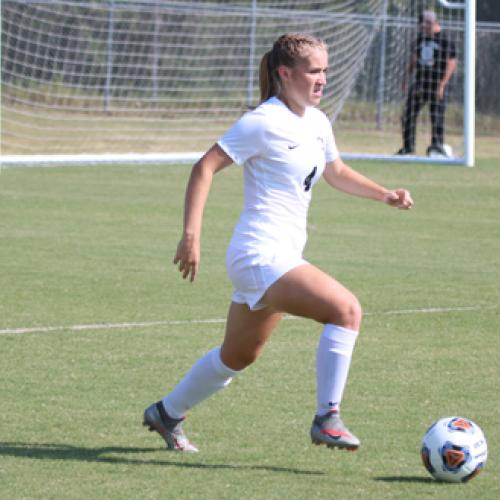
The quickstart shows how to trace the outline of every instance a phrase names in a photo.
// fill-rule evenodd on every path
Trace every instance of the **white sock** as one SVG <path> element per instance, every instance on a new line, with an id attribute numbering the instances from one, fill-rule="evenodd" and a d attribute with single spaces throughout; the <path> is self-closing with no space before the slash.
<path id="1" fill-rule="evenodd" d="M 321 416 L 327 413 L 333 409 L 339 409 L 350 366 L 352 354 L 357 338 L 358 332 L 332 324 L 325 324 L 317 349 L 317 414 Z"/>
<path id="2" fill-rule="evenodd" d="M 216 347 L 197 361 L 172 391 L 163 399 L 163 403 L 169 416 L 176 419 L 184 417 L 187 411 L 194 406 L 229 384 L 238 371 L 233 370 L 224 365 L 220 357 L 220 347 Z"/>

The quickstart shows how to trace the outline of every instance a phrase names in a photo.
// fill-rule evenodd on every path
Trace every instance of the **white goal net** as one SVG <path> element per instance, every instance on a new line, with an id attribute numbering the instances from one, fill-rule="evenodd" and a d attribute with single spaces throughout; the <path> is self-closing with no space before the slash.
<path id="1" fill-rule="evenodd" d="M 1 154 L 20 158 L 24 155 L 113 155 L 132 153 L 142 162 L 148 154 L 171 154 L 180 159 L 187 153 L 204 151 L 249 107 L 258 103 L 258 67 L 261 56 L 281 33 L 299 31 L 311 33 L 325 40 L 329 48 L 329 82 L 321 106 L 332 121 L 342 152 L 390 154 L 401 146 L 401 119 L 405 100 L 401 83 L 418 29 L 419 2 L 404 0 L 332 0 L 310 1 L 289 0 L 179 1 L 155 0 L 2 0 L 2 102 Z M 461 154 L 463 121 L 463 74 L 464 10 L 437 7 L 435 11 L 443 28 L 455 42 L 459 64 L 450 84 L 448 99 L 446 139 L 457 153 Z M 431 123 L 423 110 L 417 122 L 417 139 L 430 133 Z M 415 154 L 426 154 L 423 141 Z"/>

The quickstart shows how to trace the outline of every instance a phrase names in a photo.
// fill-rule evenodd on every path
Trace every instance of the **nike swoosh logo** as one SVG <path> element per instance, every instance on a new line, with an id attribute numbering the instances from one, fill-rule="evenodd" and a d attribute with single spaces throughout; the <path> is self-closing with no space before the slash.
<path id="1" fill-rule="evenodd" d="M 294 144 L 296 145 L 288 145 L 288 149 L 291 150 L 296 148 L 300 145 L 298 144 Z"/>

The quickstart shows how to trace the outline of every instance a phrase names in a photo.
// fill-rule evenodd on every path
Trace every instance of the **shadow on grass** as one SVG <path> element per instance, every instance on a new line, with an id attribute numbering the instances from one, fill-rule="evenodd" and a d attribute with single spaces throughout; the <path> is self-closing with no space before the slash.
<path id="1" fill-rule="evenodd" d="M 373 478 L 374 480 L 392 483 L 431 483 L 438 484 L 434 479 L 430 477 L 412 476 L 381 476 Z"/>
<path id="2" fill-rule="evenodd" d="M 267 465 L 245 465 L 219 464 L 195 462 L 186 462 L 168 459 L 163 460 L 131 458 L 120 456 L 109 456 L 113 454 L 121 455 L 126 454 L 140 454 L 158 452 L 159 448 L 117 447 L 109 447 L 91 448 L 81 447 L 64 444 L 40 443 L 0 442 L 0 456 L 7 456 L 40 460 L 70 460 L 114 464 L 137 465 L 149 465 L 197 469 L 257 470 L 261 470 L 270 472 L 287 473 L 301 475 L 325 475 L 322 471 L 307 470 Z M 165 451 L 172 458 L 177 453 Z M 191 458 L 197 456 L 190 454 Z M 188 457 L 184 453 L 182 457 Z"/>

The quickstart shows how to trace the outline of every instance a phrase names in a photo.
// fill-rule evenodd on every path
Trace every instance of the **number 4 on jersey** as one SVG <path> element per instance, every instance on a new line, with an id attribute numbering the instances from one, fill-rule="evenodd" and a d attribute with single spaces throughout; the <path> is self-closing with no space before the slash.
<path id="1" fill-rule="evenodd" d="M 304 189 L 306 192 L 310 190 L 312 181 L 317 171 L 317 166 L 315 166 L 309 175 L 305 178 L 304 183 Z"/>

